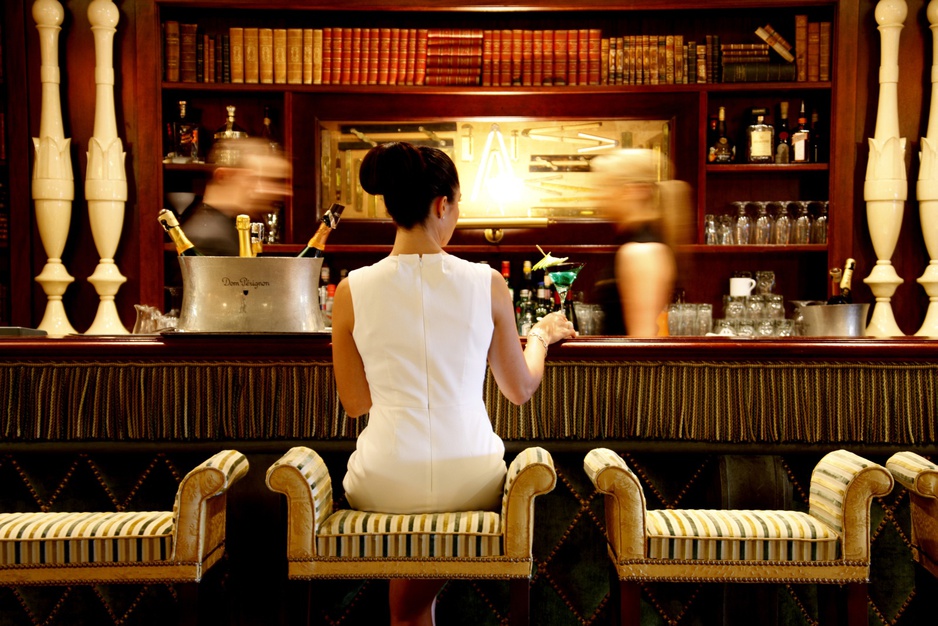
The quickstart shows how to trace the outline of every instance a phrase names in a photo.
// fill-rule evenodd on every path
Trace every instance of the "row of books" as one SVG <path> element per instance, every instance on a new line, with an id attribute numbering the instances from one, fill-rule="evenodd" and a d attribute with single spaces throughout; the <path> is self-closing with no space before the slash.
<path id="1" fill-rule="evenodd" d="M 404 28 L 274 28 L 231 27 L 227 33 L 216 35 L 200 33 L 197 24 L 164 23 L 164 79 L 168 82 L 217 82 L 275 84 L 319 84 L 536 86 L 545 85 L 685 84 L 761 80 L 829 80 L 830 41 L 828 28 L 826 55 L 819 53 L 817 59 L 826 58 L 827 74 L 808 72 L 806 51 L 805 78 L 801 78 L 798 63 L 778 62 L 770 57 L 770 48 L 781 49 L 768 43 L 721 44 L 719 35 L 707 35 L 703 41 L 686 41 L 682 35 L 640 35 L 603 38 L 600 29 L 555 30 L 408 29 Z"/>

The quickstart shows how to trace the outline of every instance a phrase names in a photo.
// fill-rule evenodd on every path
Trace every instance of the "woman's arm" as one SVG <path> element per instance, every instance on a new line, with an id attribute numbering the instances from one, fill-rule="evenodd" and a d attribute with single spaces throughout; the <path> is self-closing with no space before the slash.
<path id="1" fill-rule="evenodd" d="M 530 338 L 522 352 L 517 329 L 513 302 L 503 277 L 496 271 L 492 269 L 492 314 L 494 325 L 493 336 L 488 356 L 489 366 L 501 392 L 512 403 L 519 405 L 530 399 L 542 380 L 547 349 L 537 338 Z M 553 313 L 540 320 L 531 330 L 545 339 L 548 345 L 563 339 L 576 336 L 571 323 L 560 313 Z"/>
<path id="2" fill-rule="evenodd" d="M 332 356 L 335 378 L 340 401 L 349 417 L 355 418 L 368 412 L 372 404 L 370 389 L 366 380 L 363 362 L 352 335 L 354 324 L 354 313 L 351 294 L 347 279 L 343 279 L 337 287 L 334 295 L 332 325 Z"/>

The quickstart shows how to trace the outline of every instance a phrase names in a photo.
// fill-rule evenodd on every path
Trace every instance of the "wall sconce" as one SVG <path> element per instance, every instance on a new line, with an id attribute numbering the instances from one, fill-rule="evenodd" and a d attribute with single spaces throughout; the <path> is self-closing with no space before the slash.
<path id="1" fill-rule="evenodd" d="M 492 218 L 477 218 L 468 217 L 457 220 L 456 229 L 484 229 L 484 236 L 489 243 L 496 244 L 501 242 L 504 236 L 504 228 L 546 228 L 549 224 L 549 219 L 545 217 L 514 217 Z"/>

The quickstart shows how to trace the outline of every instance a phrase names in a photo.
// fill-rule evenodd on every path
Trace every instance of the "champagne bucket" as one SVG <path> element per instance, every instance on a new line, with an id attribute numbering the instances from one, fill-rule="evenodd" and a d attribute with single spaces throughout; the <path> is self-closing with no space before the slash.
<path id="1" fill-rule="evenodd" d="M 801 308 L 804 321 L 804 335 L 819 337 L 823 336 L 832 337 L 865 337 L 865 332 L 869 303 L 857 304 L 811 305 Z"/>
<path id="2" fill-rule="evenodd" d="M 197 256 L 179 256 L 183 281 L 183 293 L 178 330 L 193 332 L 310 332 L 323 330 L 318 294 L 322 258 Z"/>

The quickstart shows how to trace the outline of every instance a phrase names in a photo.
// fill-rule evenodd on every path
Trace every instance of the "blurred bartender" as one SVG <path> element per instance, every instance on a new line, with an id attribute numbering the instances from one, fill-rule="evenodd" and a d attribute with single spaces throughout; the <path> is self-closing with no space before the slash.
<path id="1" fill-rule="evenodd" d="M 670 301 L 677 274 L 677 265 L 673 250 L 674 245 L 687 241 L 690 227 L 690 187 L 682 181 L 663 180 L 671 170 L 669 161 L 658 151 L 647 149 L 624 149 L 592 159 L 591 168 L 597 172 L 600 212 L 618 225 L 617 241 L 620 245 L 612 265 L 601 273 L 596 283 L 593 298 L 605 310 L 605 334 L 650 337 L 659 335 L 658 318 Z"/>
<path id="2" fill-rule="evenodd" d="M 237 230 L 235 224 L 237 214 L 248 214 L 253 222 L 261 221 L 265 213 L 269 212 L 291 194 L 289 183 L 291 172 L 290 162 L 282 153 L 271 151 L 269 143 L 260 139 L 247 138 L 221 141 L 230 142 L 234 147 L 225 148 L 230 156 L 235 149 L 237 156 L 232 165 L 217 167 L 206 187 L 202 200 L 181 224 L 187 236 L 203 254 L 213 256 L 238 256 L 239 250 Z"/>

